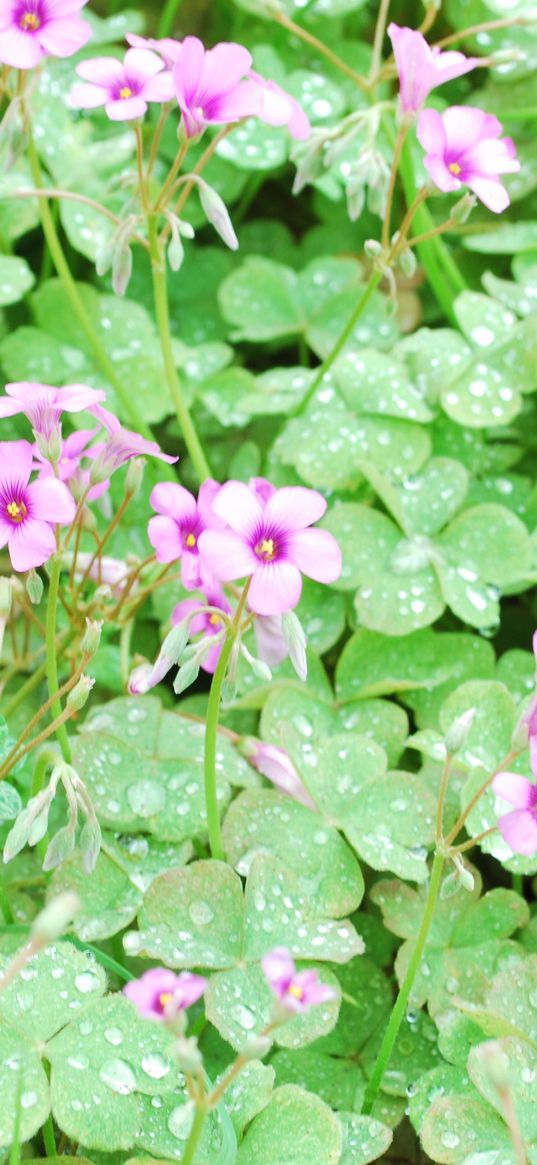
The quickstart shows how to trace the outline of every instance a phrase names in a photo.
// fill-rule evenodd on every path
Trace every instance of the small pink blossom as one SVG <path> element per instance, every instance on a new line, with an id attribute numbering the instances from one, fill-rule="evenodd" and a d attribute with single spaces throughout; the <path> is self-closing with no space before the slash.
<path id="1" fill-rule="evenodd" d="M 498 797 L 514 806 L 513 810 L 500 817 L 498 821 L 498 827 L 504 839 L 514 852 L 532 857 L 537 851 L 537 784 L 516 773 L 504 771 L 496 775 L 492 783 L 492 788 Z"/>
<path id="2" fill-rule="evenodd" d="M 127 50 L 123 63 L 112 57 L 101 57 L 81 62 L 76 68 L 77 73 L 85 82 L 75 84 L 70 95 L 71 106 L 89 110 L 103 105 L 108 116 L 113 121 L 133 120 L 143 117 L 147 110 L 147 102 L 167 102 L 174 97 L 171 73 L 165 70 L 164 62 L 156 55 L 148 50 L 131 48 Z"/>
<path id="3" fill-rule="evenodd" d="M 292 956 L 286 948 L 278 947 L 265 955 L 261 961 L 262 968 L 272 991 L 281 1005 L 290 1012 L 304 1013 L 313 1006 L 336 999 L 336 993 L 330 986 L 320 982 L 318 972 L 312 969 L 297 972 Z"/>
<path id="4" fill-rule="evenodd" d="M 191 637 L 201 634 L 210 639 L 221 635 L 225 627 L 223 619 L 216 611 L 210 612 L 199 609 L 206 605 L 219 608 L 225 614 L 231 614 L 231 607 L 222 591 L 215 595 L 208 594 L 204 600 L 186 599 L 177 604 L 172 613 L 171 619 L 172 625 L 177 625 L 190 615 L 189 627 Z M 201 668 L 209 674 L 214 674 L 223 646 L 223 638 L 212 647 L 201 663 Z"/>
<path id="5" fill-rule="evenodd" d="M 11 442 L 0 442 L 0 548 L 7 544 L 14 571 L 24 571 L 41 566 L 56 551 L 55 524 L 66 525 L 73 520 L 75 513 L 75 503 L 66 486 L 54 478 L 38 479 L 30 484 L 33 459 L 32 447 L 26 440 Z"/>
<path id="6" fill-rule="evenodd" d="M 208 569 L 222 582 L 250 576 L 248 602 L 251 610 L 261 615 L 277 615 L 292 610 L 299 602 L 302 586 L 301 571 L 318 582 L 333 583 L 341 573 L 341 554 L 338 544 L 329 532 L 310 528 L 325 512 L 327 502 L 316 491 L 301 487 L 286 487 L 276 490 L 264 507 L 246 484 L 230 480 L 219 491 L 213 503 L 213 512 L 228 524 L 229 529 L 220 530 L 208 529 L 199 535 L 199 550 Z"/>
<path id="7" fill-rule="evenodd" d="M 92 484 L 97 484 L 106 480 L 119 468 L 134 457 L 143 456 L 152 456 L 171 465 L 177 461 L 178 457 L 165 454 L 160 449 L 156 442 L 150 441 L 144 438 L 137 433 L 123 428 L 117 418 L 108 410 L 99 405 L 95 405 L 90 410 L 107 431 L 108 436 L 95 460 L 90 472 L 90 480 Z"/>
<path id="8" fill-rule="evenodd" d="M 181 577 L 183 585 L 187 590 L 214 588 L 214 579 L 200 555 L 199 540 L 202 531 L 208 528 L 223 529 L 225 523 L 213 513 L 212 504 L 220 489 L 218 482 L 209 479 L 200 486 L 197 502 L 192 494 L 181 485 L 174 483 L 159 483 L 150 494 L 150 503 L 158 515 L 149 521 L 148 534 L 158 562 L 165 563 L 181 560 Z"/>
<path id="9" fill-rule="evenodd" d="M 510 199 L 498 176 L 502 174 L 519 172 L 520 168 L 512 138 L 500 138 L 502 127 L 496 117 L 477 108 L 468 106 L 452 106 L 442 114 L 432 109 L 424 110 L 419 117 L 417 136 L 426 153 L 424 163 L 434 184 L 445 193 L 461 190 L 461 186 L 467 186 L 489 210 L 499 214 L 509 206 Z"/>
<path id="10" fill-rule="evenodd" d="M 92 564 L 88 576 L 99 585 L 107 585 L 119 596 L 124 589 L 131 572 L 131 567 L 125 561 L 102 555 L 93 561 L 94 557 L 93 553 L 79 551 L 76 562 L 75 579 L 81 579 L 85 574 L 88 567 Z M 137 585 L 136 581 L 132 588 L 132 593 L 136 593 Z"/>
<path id="11" fill-rule="evenodd" d="M 36 436 L 48 440 L 56 434 L 60 435 L 60 419 L 63 412 L 80 412 L 104 400 L 106 393 L 102 390 L 96 390 L 81 384 L 76 384 L 59 387 L 31 382 L 14 382 L 5 385 L 7 396 L 0 398 L 0 417 L 7 417 L 22 413 L 28 418 Z"/>
<path id="12" fill-rule="evenodd" d="M 0 0 L 0 63 L 23 70 L 34 68 L 44 56 L 69 57 L 78 51 L 87 41 L 91 34 L 91 26 L 78 15 L 78 10 L 84 6 L 87 0 Z"/>
<path id="13" fill-rule="evenodd" d="M 402 111 L 409 114 L 419 111 L 431 91 L 437 87 L 470 71 L 479 63 L 478 58 L 466 58 L 462 53 L 455 51 L 443 52 L 437 47 L 431 48 L 422 35 L 417 31 L 391 23 L 388 28 L 388 34 L 391 39 L 400 81 L 400 103 Z"/>
<path id="14" fill-rule="evenodd" d="M 170 69 L 178 58 L 181 48 L 181 42 L 171 38 L 147 38 L 134 34 L 129 33 L 126 36 L 127 43 L 133 48 L 146 50 L 150 50 L 160 55 L 164 61 L 167 69 Z"/>
<path id="15" fill-rule="evenodd" d="M 140 978 L 128 982 L 123 989 L 123 993 L 134 1005 L 142 1017 L 162 1022 L 173 1019 L 180 1012 L 187 1009 L 201 998 L 207 988 L 207 980 L 200 976 L 186 971 L 176 975 L 173 971 L 163 968 L 153 968 L 143 974 Z"/>
<path id="16" fill-rule="evenodd" d="M 264 78 L 250 69 L 247 77 L 258 87 L 259 106 L 256 115 L 265 123 L 272 126 L 286 126 L 294 140 L 305 140 L 309 138 L 311 133 L 311 127 L 307 116 L 298 102 L 289 94 L 273 81 Z"/>
<path id="17" fill-rule="evenodd" d="M 316 811 L 316 806 L 298 774 L 288 754 L 283 750 L 275 746 L 253 738 L 248 738 L 244 741 L 247 758 L 250 763 L 278 789 L 306 807 Z"/>

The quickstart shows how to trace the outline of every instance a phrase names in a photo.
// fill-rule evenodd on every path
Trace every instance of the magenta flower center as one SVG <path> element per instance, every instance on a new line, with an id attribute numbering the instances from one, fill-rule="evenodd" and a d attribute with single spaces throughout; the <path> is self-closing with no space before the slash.
<path id="1" fill-rule="evenodd" d="M 192 531 L 185 537 L 185 545 L 190 549 L 195 548 L 197 544 L 197 540 L 196 536 Z"/>
<path id="2" fill-rule="evenodd" d="M 20 498 L 16 500 L 14 499 L 6 504 L 6 513 L 12 523 L 19 526 L 27 516 L 28 510 L 24 501 Z"/>
<path id="3" fill-rule="evenodd" d="M 119 97 L 124 100 L 129 98 L 133 95 L 130 86 L 123 86 L 119 92 Z"/>
<path id="4" fill-rule="evenodd" d="M 16 22 L 18 26 L 22 31 L 32 33 L 38 31 L 41 27 L 43 23 L 43 17 L 39 3 L 32 2 L 32 0 L 26 0 L 20 7 L 15 17 Z"/>
<path id="5" fill-rule="evenodd" d="M 124 76 L 116 89 L 114 96 L 116 100 L 126 100 L 138 96 L 141 86 L 133 77 Z"/>
<path id="6" fill-rule="evenodd" d="M 288 994 L 300 1001 L 304 998 L 304 992 L 302 987 L 298 983 L 291 982 L 288 988 Z"/>
<path id="7" fill-rule="evenodd" d="M 453 175 L 458 177 L 461 172 L 461 167 L 458 162 L 453 162 L 448 166 L 449 170 Z"/>
<path id="8" fill-rule="evenodd" d="M 261 537 L 254 548 L 256 556 L 262 561 L 266 563 L 272 562 L 277 555 L 278 551 L 277 545 L 274 538 L 270 537 Z"/>

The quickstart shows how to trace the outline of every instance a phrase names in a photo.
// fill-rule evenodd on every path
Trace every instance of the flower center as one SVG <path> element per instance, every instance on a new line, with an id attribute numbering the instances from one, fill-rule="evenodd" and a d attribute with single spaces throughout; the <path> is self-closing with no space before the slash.
<path id="1" fill-rule="evenodd" d="M 262 538 L 257 544 L 255 548 L 255 552 L 258 558 L 265 562 L 272 562 L 277 552 L 274 539 L 270 538 Z"/>
<path id="2" fill-rule="evenodd" d="M 209 620 L 210 624 L 216 627 L 221 626 L 222 621 L 219 615 L 214 613 L 210 615 Z"/>
<path id="3" fill-rule="evenodd" d="M 461 166 L 457 162 L 453 162 L 448 166 L 449 170 L 454 176 L 458 176 L 461 172 Z"/>
<path id="4" fill-rule="evenodd" d="M 186 546 L 193 549 L 196 545 L 196 538 L 193 533 L 189 533 L 186 538 L 185 541 Z"/>
<path id="5" fill-rule="evenodd" d="M 119 92 L 119 97 L 124 100 L 128 99 L 133 96 L 132 89 L 127 85 L 121 88 Z"/>
<path id="6" fill-rule="evenodd" d="M 41 26 L 41 21 L 39 17 L 35 12 L 29 11 L 23 13 L 19 19 L 19 27 L 24 31 L 37 31 Z"/>
<path id="7" fill-rule="evenodd" d="M 6 508 L 8 514 L 14 524 L 21 524 L 27 515 L 27 507 L 23 501 L 11 501 Z"/>
<path id="8" fill-rule="evenodd" d="M 300 1001 L 303 997 L 303 990 L 301 986 L 292 982 L 288 990 L 288 994 Z"/>
<path id="9" fill-rule="evenodd" d="M 170 992 L 164 992 L 159 997 L 159 1002 L 164 1010 L 170 1002 L 171 1002 L 173 998 L 173 994 Z"/>

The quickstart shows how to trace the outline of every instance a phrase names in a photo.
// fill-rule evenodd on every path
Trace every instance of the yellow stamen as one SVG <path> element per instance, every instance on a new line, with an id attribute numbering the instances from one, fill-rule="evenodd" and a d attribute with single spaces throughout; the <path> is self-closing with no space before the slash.
<path id="1" fill-rule="evenodd" d="M 167 992 L 160 995 L 159 999 L 160 1005 L 164 1008 L 172 1001 L 173 997 L 172 993 Z"/>
<path id="2" fill-rule="evenodd" d="M 21 523 L 27 515 L 27 508 L 24 502 L 17 503 L 15 500 L 7 505 L 7 512 L 11 519 L 16 523 Z"/>
<path id="3" fill-rule="evenodd" d="M 37 14 L 30 12 L 25 12 L 19 20 L 19 26 L 23 31 L 38 30 L 42 24 Z"/>
<path id="4" fill-rule="evenodd" d="M 273 538 L 268 539 L 262 539 L 255 548 L 255 552 L 257 556 L 268 562 L 274 559 L 276 552 L 275 544 Z"/>
<path id="5" fill-rule="evenodd" d="M 196 546 L 196 538 L 194 534 L 190 532 L 185 540 L 186 546 L 192 548 Z"/>
<path id="6" fill-rule="evenodd" d="M 220 616 L 219 616 L 215 613 L 214 613 L 210 615 L 210 617 L 209 622 L 214 626 L 220 626 L 222 621 L 221 620 Z"/>
<path id="7" fill-rule="evenodd" d="M 300 1001 L 303 997 L 303 990 L 298 984 L 292 983 L 289 988 L 288 993 Z"/>
<path id="8" fill-rule="evenodd" d="M 461 167 L 458 163 L 454 162 L 449 165 L 449 170 L 454 176 L 458 176 L 461 172 Z"/>
<path id="9" fill-rule="evenodd" d="M 132 91 L 130 87 L 125 86 L 120 89 L 119 94 L 120 99 L 127 99 L 133 96 Z"/>

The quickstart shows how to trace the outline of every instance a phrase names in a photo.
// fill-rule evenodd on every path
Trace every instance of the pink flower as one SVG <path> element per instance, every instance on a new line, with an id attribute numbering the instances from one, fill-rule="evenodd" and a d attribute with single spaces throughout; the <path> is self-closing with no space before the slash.
<path id="1" fill-rule="evenodd" d="M 84 6 L 86 0 L 0 0 L 0 62 L 13 67 L 25 70 L 35 67 L 44 56 L 68 57 L 77 52 L 87 41 L 91 34 L 91 26 L 78 16 L 78 10 Z"/>
<path id="2" fill-rule="evenodd" d="M 213 503 L 214 511 L 231 529 L 219 530 L 209 529 L 202 532 L 199 538 L 199 550 L 206 565 L 221 582 L 251 576 L 248 600 L 251 610 L 262 615 L 276 615 L 292 610 L 299 601 L 302 587 L 301 571 L 318 581 L 328 583 L 335 581 L 341 573 L 341 553 L 335 539 L 327 531 L 308 528 L 325 513 L 326 501 L 317 491 L 301 487 L 286 487 L 276 490 L 264 507 L 246 484 L 230 480 L 219 491 Z"/>
<path id="3" fill-rule="evenodd" d="M 231 123 L 256 113 L 259 105 L 259 94 L 253 85 L 243 80 L 253 61 L 247 48 L 232 42 L 222 42 L 206 52 L 202 43 L 197 37 L 188 36 L 183 41 L 173 68 L 173 77 L 177 99 L 182 115 L 187 136 L 194 137 L 202 133 L 207 125 Z"/>
<path id="4" fill-rule="evenodd" d="M 186 599 L 177 604 L 172 613 L 171 620 L 173 626 L 182 622 L 187 616 L 191 615 L 189 625 L 191 637 L 197 634 L 202 634 L 208 638 L 219 636 L 224 629 L 223 619 L 215 612 L 200 611 L 201 606 L 209 606 L 218 607 L 227 614 L 231 614 L 231 608 L 224 594 L 220 591 L 217 595 L 207 595 L 205 600 Z M 203 660 L 201 664 L 202 669 L 210 674 L 214 674 L 223 645 L 223 640 L 213 646 Z"/>
<path id="5" fill-rule="evenodd" d="M 99 585 L 106 584 L 117 594 L 121 594 L 131 573 L 131 568 L 125 561 L 106 556 L 100 556 L 93 562 L 93 554 L 89 552 L 79 552 L 76 561 L 75 579 L 81 579 L 85 574 L 87 568 L 92 563 L 88 576 Z M 132 592 L 136 593 L 137 583 L 133 583 Z"/>
<path id="6" fill-rule="evenodd" d="M 247 758 L 254 768 L 273 783 L 279 790 L 310 809 L 316 810 L 316 806 L 296 771 L 288 754 L 283 750 L 275 746 L 253 738 L 247 738 L 245 745 Z"/>
<path id="7" fill-rule="evenodd" d="M 90 472 L 90 479 L 93 485 L 105 480 L 114 472 L 129 460 L 138 456 L 153 456 L 163 461 L 171 464 L 177 461 L 179 457 L 168 455 L 162 452 L 157 444 L 142 437 L 138 434 L 122 427 L 118 419 L 108 410 L 99 405 L 95 405 L 90 410 L 108 432 L 108 437 L 93 465 Z"/>
<path id="8" fill-rule="evenodd" d="M 499 818 L 498 827 L 503 837 L 514 853 L 532 856 L 537 852 L 537 785 L 519 774 L 505 771 L 495 776 L 491 786 L 498 797 L 512 805 L 514 809 Z"/>
<path id="9" fill-rule="evenodd" d="M 60 419 L 64 411 L 73 412 L 80 412 L 105 399 L 105 391 L 96 390 L 80 384 L 76 384 L 58 387 L 32 382 L 14 382 L 5 385 L 7 396 L 0 399 L 0 417 L 6 417 L 24 413 L 30 422 L 36 436 L 48 440 L 56 434 L 60 435 Z"/>
<path id="10" fill-rule="evenodd" d="M 286 1010 L 293 1012 L 306 1012 L 313 1006 L 334 1000 L 337 994 L 331 987 L 320 982 L 317 971 L 312 969 L 297 972 L 294 961 L 286 948 L 278 947 L 265 955 L 260 962 L 270 987 L 276 997 Z"/>
<path id="11" fill-rule="evenodd" d="M 81 62 L 76 68 L 77 73 L 86 83 L 75 83 L 70 95 L 70 104 L 76 108 L 89 109 L 104 105 L 109 118 L 116 121 L 139 119 L 146 113 L 148 102 L 166 102 L 174 97 L 171 73 L 167 72 L 163 61 L 149 50 L 127 49 L 123 63 L 112 57 L 101 57 Z"/>
<path id="12" fill-rule="evenodd" d="M 504 211 L 511 201 L 497 175 L 518 172 L 521 164 L 516 160 L 514 142 L 509 138 L 500 138 L 502 128 L 497 118 L 475 107 L 454 105 L 441 114 L 434 110 L 424 110 L 419 119 L 417 136 L 426 153 L 424 161 L 433 183 L 444 192 L 458 191 L 463 185 L 468 186 L 488 209 L 496 213 Z"/>
<path id="13" fill-rule="evenodd" d="M 54 478 L 39 479 L 29 484 L 33 459 L 32 448 L 28 441 L 0 442 L 0 547 L 8 545 L 12 566 L 15 571 L 25 571 L 42 565 L 56 551 L 55 524 L 69 524 L 75 516 L 75 503 L 65 485 Z"/>
<path id="14" fill-rule="evenodd" d="M 311 133 L 311 128 L 308 118 L 300 105 L 295 99 L 272 80 L 267 80 L 252 70 L 249 70 L 248 76 L 258 88 L 259 105 L 256 114 L 262 121 L 271 126 L 286 126 L 294 140 L 307 140 Z"/>
<path id="15" fill-rule="evenodd" d="M 420 33 L 414 30 L 391 23 L 388 28 L 388 34 L 391 39 L 400 81 L 400 105 L 404 113 L 415 113 L 421 108 L 431 90 L 472 70 L 479 62 L 478 58 L 467 58 L 461 53 L 456 51 L 442 52 L 436 47 L 431 48 Z"/>
<path id="16" fill-rule="evenodd" d="M 163 59 L 167 69 L 171 69 L 172 66 L 178 58 L 181 48 L 181 42 L 171 38 L 147 38 L 134 34 L 129 33 L 125 36 L 129 46 L 138 49 L 150 50 L 159 54 Z"/>
<path id="17" fill-rule="evenodd" d="M 212 503 L 220 488 L 218 483 L 210 479 L 200 486 L 197 502 L 191 493 L 179 484 L 171 483 L 159 483 L 150 494 L 150 503 L 159 515 L 149 520 L 148 534 L 158 562 L 165 563 L 181 560 L 181 581 L 188 591 L 201 587 L 204 591 L 215 582 L 200 556 L 199 537 L 206 528 L 222 529 L 225 523 L 217 517 L 212 509 Z"/>
<path id="18" fill-rule="evenodd" d="M 256 495 L 263 506 L 264 506 L 271 496 L 276 492 L 276 488 L 265 478 L 258 476 L 249 479 L 248 484 L 249 489 Z"/>
<path id="19" fill-rule="evenodd" d="M 207 979 L 187 971 L 175 976 L 173 971 L 163 968 L 153 968 L 146 972 L 138 979 L 128 982 L 122 991 L 135 1006 L 142 1017 L 163 1022 L 173 1018 L 181 1011 L 185 1010 L 201 998 L 207 988 Z"/>

